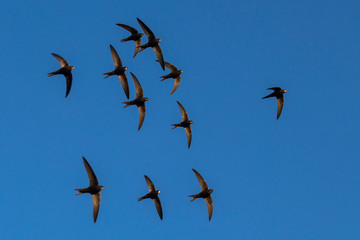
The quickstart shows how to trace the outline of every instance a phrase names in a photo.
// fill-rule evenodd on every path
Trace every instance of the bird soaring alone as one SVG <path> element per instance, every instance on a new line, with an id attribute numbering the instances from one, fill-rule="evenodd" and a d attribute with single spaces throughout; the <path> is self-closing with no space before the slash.
<path id="1" fill-rule="evenodd" d="M 263 99 L 271 97 L 276 97 L 277 99 L 277 118 L 278 120 L 281 114 L 284 102 L 284 98 L 283 94 L 287 92 L 287 90 L 283 89 L 282 89 L 279 87 L 271 87 L 273 88 L 268 88 L 268 90 L 273 90 L 273 93 L 270 94 L 262 98 Z"/>
<path id="2" fill-rule="evenodd" d="M 58 70 L 50 73 L 48 73 L 48 77 L 60 74 L 64 75 L 64 76 L 66 80 L 66 93 L 65 98 L 67 97 L 71 89 L 72 83 L 72 75 L 71 71 L 75 68 L 74 66 L 70 66 L 68 62 L 65 59 L 58 55 L 54 53 L 51 53 L 59 62 L 61 66 L 62 67 Z"/>
<path id="3" fill-rule="evenodd" d="M 211 196 L 211 194 L 213 191 L 213 189 L 209 189 L 207 184 L 203 177 L 194 169 L 192 169 L 196 176 L 200 184 L 201 188 L 201 192 L 197 194 L 192 195 L 188 196 L 193 198 L 191 201 L 191 202 L 199 198 L 203 198 L 205 201 L 207 206 L 209 218 L 209 222 L 211 220 L 213 211 L 213 200 Z"/>
<path id="4" fill-rule="evenodd" d="M 96 222 L 99 210 L 100 205 L 101 197 L 100 191 L 105 187 L 100 185 L 99 186 L 97 178 L 94 172 L 89 164 L 85 158 L 84 156 L 83 158 L 83 163 L 87 172 L 90 183 L 89 182 L 89 187 L 80 189 L 74 189 L 79 192 L 74 195 L 79 195 L 85 193 L 90 193 L 92 197 L 93 201 L 93 215 L 94 223 Z"/>
<path id="5" fill-rule="evenodd" d="M 150 178 L 145 175 L 144 175 L 149 191 L 147 194 L 139 198 L 138 197 L 138 201 L 141 201 L 145 199 L 150 198 L 152 199 L 156 207 L 158 213 L 161 220 L 163 219 L 163 214 L 160 200 L 158 196 L 158 195 L 160 192 L 160 190 L 156 190 L 155 186 L 150 179 Z"/>

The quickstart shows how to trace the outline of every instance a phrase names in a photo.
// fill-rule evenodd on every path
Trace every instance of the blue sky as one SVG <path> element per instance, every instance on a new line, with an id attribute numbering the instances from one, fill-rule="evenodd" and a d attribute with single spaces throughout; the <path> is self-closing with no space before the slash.
<path id="1" fill-rule="evenodd" d="M 88 1 L 66 1 L 3 2 L 0 11 L 1 51 L 0 116 L 0 177 L 2 188 L 0 209 L 2 214 L 0 239 L 197 239 L 201 238 L 216 239 L 359 239 L 360 197 L 359 125 L 360 117 L 360 28 L 360 3 L 355 1 L 165 1 Z M 182 81 L 177 91 L 170 96 L 173 80 L 160 82 L 160 76 L 167 74 L 160 67 L 151 48 L 132 58 L 135 44 L 119 42 L 129 34 L 114 24 L 123 23 L 140 29 L 135 17 L 140 18 L 160 39 L 165 60 L 183 70 Z M 138 114 L 136 107 L 123 108 L 122 102 L 126 100 L 119 81 L 116 77 L 104 79 L 102 73 L 114 70 L 108 44 L 113 44 L 127 68 L 131 99 L 136 95 L 130 72 L 137 76 L 149 100 L 142 130 L 137 132 Z M 74 188 L 87 187 L 88 181 L 81 156 L 88 159 L 104 189 L 97 224 L 92 222 L 92 201 L 90 195 L 75 196 Z M 206 205 L 202 199 L 191 203 L 188 195 L 199 192 L 200 188 L 192 168 L 198 169 L 213 190 L 214 214 L 210 223 L 207 218 Z M 69 97 L 65 99 L 65 79 L 61 76 L 47 77 L 47 73 L 60 68 L 52 52 L 62 55 L 73 67 L 73 84 Z M 163 204 L 164 220 L 160 221 L 152 201 L 137 202 L 137 198 L 148 192 L 143 174 L 148 175 L 161 192 L 159 196 Z M 181 102 L 194 122 L 192 147 L 188 149 L 184 129 L 172 130 L 170 124 L 182 121 L 176 100 Z M 276 121 L 276 99 L 260 99 L 270 93 L 265 89 L 276 86 L 287 89 L 282 116 Z"/>

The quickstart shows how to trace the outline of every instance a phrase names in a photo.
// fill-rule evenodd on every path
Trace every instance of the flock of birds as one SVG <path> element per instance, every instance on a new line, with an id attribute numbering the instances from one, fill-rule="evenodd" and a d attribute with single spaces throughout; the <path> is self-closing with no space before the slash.
<path id="1" fill-rule="evenodd" d="M 124 24 L 116 24 L 132 34 L 128 37 L 121 40 L 121 42 L 134 41 L 135 47 L 134 57 L 140 52 L 150 47 L 154 50 L 157 60 L 164 71 L 166 66 L 171 72 L 167 75 L 161 76 L 161 81 L 172 78 L 174 81 L 174 85 L 170 95 L 176 91 L 181 81 L 182 70 L 178 70 L 174 65 L 164 61 L 162 51 L 159 44 L 161 39 L 155 37 L 154 33 L 137 17 L 138 22 L 148 39 L 147 43 L 141 45 L 141 39 L 144 34 L 139 32 L 134 28 Z M 93 200 L 93 217 L 94 223 L 96 222 L 100 206 L 101 196 L 100 191 L 105 187 L 100 185 L 94 172 L 87 160 L 83 156 L 83 162 L 90 182 L 87 188 L 76 189 L 78 195 L 85 193 L 90 193 Z M 146 109 L 145 102 L 149 100 L 144 94 L 143 90 L 136 76 L 130 72 L 135 85 L 136 93 L 134 100 L 123 102 L 125 104 L 124 108 L 134 105 L 138 106 L 139 118 L 138 130 L 140 130 L 144 121 Z M 128 100 L 129 98 L 129 88 L 126 73 L 127 67 L 124 67 L 120 58 L 114 47 L 110 44 L 110 50 L 115 67 L 113 71 L 105 73 L 105 78 L 115 75 L 119 77 L 123 90 Z M 203 198 L 206 203 L 208 211 L 209 221 L 211 220 L 213 211 L 213 200 L 211 196 L 213 189 L 209 189 L 208 185 L 202 176 L 194 169 L 192 169 L 198 179 L 201 189 L 200 193 L 188 196 L 194 201 L 199 198 Z M 57 54 L 51 53 L 59 62 L 61 66 L 59 70 L 49 73 L 48 77 L 61 74 L 66 78 L 66 91 L 65 98 L 69 95 L 72 84 L 72 71 L 75 67 L 70 65 L 64 58 Z M 160 200 L 158 194 L 161 192 L 155 188 L 155 186 L 148 176 L 144 175 L 149 191 L 149 193 L 137 199 L 140 201 L 149 198 L 153 200 L 159 216 L 162 221 L 163 214 Z M 192 137 L 192 132 L 191 125 L 193 122 L 189 117 L 185 109 L 180 102 L 177 101 L 181 113 L 182 119 L 181 123 L 171 124 L 174 128 L 183 127 L 186 132 L 188 144 L 188 148 L 190 148 Z M 274 91 L 272 93 L 262 98 L 277 97 L 277 120 L 280 117 L 284 102 L 283 94 L 287 91 L 278 87 L 267 88 Z"/>

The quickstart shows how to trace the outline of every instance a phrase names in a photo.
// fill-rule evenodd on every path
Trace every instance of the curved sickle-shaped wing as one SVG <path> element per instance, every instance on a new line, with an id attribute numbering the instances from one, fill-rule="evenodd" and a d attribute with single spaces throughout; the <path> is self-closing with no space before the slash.
<path id="1" fill-rule="evenodd" d="M 66 74 L 64 74 L 66 81 L 66 93 L 65 97 L 67 97 L 71 89 L 72 83 L 72 74 L 70 71 L 69 73 L 65 75 Z"/>
<path id="2" fill-rule="evenodd" d="M 143 90 L 136 76 L 132 73 L 131 73 L 135 86 L 136 90 L 136 94 L 135 99 L 142 99 L 144 96 Z"/>
<path id="3" fill-rule="evenodd" d="M 146 181 L 149 191 L 149 192 L 154 191 L 156 191 L 156 189 L 154 185 L 148 176 L 144 175 Z"/>
<path id="4" fill-rule="evenodd" d="M 192 169 L 196 176 L 199 182 L 201 187 L 201 191 L 208 190 L 208 186 L 206 182 L 202 176 L 194 169 Z"/>
<path id="5" fill-rule="evenodd" d="M 209 218 L 209 222 L 211 220 L 213 211 L 213 200 L 211 196 L 208 197 L 204 199 L 206 203 L 208 211 Z"/>
<path id="6" fill-rule="evenodd" d="M 134 28 L 124 24 L 116 24 L 116 25 L 121 27 L 133 34 L 137 34 L 139 32 Z"/>
<path id="7" fill-rule="evenodd" d="M 150 42 L 150 39 L 153 40 L 155 40 L 155 36 L 153 32 L 138 18 L 137 19 L 137 20 L 139 24 L 143 30 L 145 34 L 146 34 L 149 39 Z"/>
<path id="8" fill-rule="evenodd" d="M 116 69 L 117 68 L 122 67 L 122 63 L 120 58 L 117 52 L 113 46 L 111 44 L 110 47 L 112 58 Z"/>
<path id="9" fill-rule="evenodd" d="M 89 181 L 90 182 L 89 186 L 96 186 L 98 185 L 98 181 L 96 176 L 93 170 L 86 159 L 84 158 L 86 157 L 82 157 L 83 159 L 83 163 L 86 169 L 88 175 Z"/>
<path id="10" fill-rule="evenodd" d="M 158 196 L 156 198 L 152 199 L 156 207 L 158 213 L 161 220 L 163 219 L 163 214 L 162 209 L 161 202 Z"/>
<path id="11" fill-rule="evenodd" d="M 99 191 L 98 193 L 94 194 L 92 194 L 93 204 L 93 215 L 94 223 L 96 222 L 99 210 L 101 198 L 101 195 Z"/>
<path id="12" fill-rule="evenodd" d="M 177 101 L 178 104 L 181 112 L 182 117 L 182 121 L 188 121 L 189 119 L 188 115 L 186 111 L 180 102 Z"/>
<path id="13" fill-rule="evenodd" d="M 277 99 L 277 118 L 278 120 L 281 114 L 284 102 L 284 96 L 282 95 L 278 98 Z"/>
<path id="14" fill-rule="evenodd" d="M 61 67 L 64 67 L 69 65 L 68 63 L 64 58 L 57 54 L 53 53 L 51 53 L 59 62 L 61 65 Z"/>

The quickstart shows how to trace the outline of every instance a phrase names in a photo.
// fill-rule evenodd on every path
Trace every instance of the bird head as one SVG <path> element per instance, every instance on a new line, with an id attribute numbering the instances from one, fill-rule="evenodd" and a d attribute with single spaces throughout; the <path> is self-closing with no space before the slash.
<path id="1" fill-rule="evenodd" d="M 189 123 L 192 124 L 195 122 L 191 120 L 190 119 Z"/>
<path id="2" fill-rule="evenodd" d="M 155 40 L 158 42 L 158 43 L 162 41 L 163 40 L 159 38 Z"/>
<path id="3" fill-rule="evenodd" d="M 127 70 L 128 68 L 129 67 L 124 67 L 124 70 Z"/>
<path id="4" fill-rule="evenodd" d="M 161 193 L 160 192 L 160 190 L 157 190 L 157 194 Z"/>
<path id="5" fill-rule="evenodd" d="M 285 93 L 288 91 L 285 89 L 282 90 L 284 94 Z"/>
<path id="6" fill-rule="evenodd" d="M 183 73 L 183 70 L 180 70 L 180 73 Z"/>
<path id="7" fill-rule="evenodd" d="M 104 188 L 105 187 L 100 185 L 100 188 L 101 190 L 104 189 Z"/>
<path id="8" fill-rule="evenodd" d="M 144 34 L 142 33 L 141 33 L 139 34 L 141 38 Z"/>
<path id="9" fill-rule="evenodd" d="M 75 67 L 73 66 L 71 66 L 71 70 L 75 69 Z"/>
<path id="10" fill-rule="evenodd" d="M 146 97 L 145 98 L 144 96 L 143 101 L 148 101 L 150 99 Z"/>
<path id="11" fill-rule="evenodd" d="M 210 195 L 213 191 L 213 189 L 209 189 L 209 193 Z"/>

